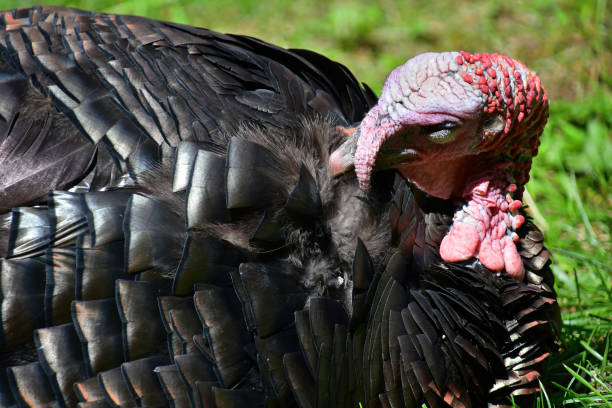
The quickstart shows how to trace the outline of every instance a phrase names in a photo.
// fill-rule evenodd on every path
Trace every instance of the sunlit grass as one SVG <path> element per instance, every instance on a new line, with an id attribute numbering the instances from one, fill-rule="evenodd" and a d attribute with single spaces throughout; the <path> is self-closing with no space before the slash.
<path id="1" fill-rule="evenodd" d="M 532 199 L 532 215 L 546 230 L 546 244 L 553 254 L 553 266 L 564 325 L 561 341 L 561 353 L 550 359 L 536 407 L 576 406 L 593 407 L 612 407 L 612 366 L 610 355 L 612 344 L 612 175 L 612 52 L 610 7 L 606 0 L 538 0 L 457 2 L 449 0 L 426 2 L 391 0 L 367 1 L 314 0 L 307 2 L 280 0 L 240 0 L 229 2 L 218 0 L 138 0 L 122 1 L 100 0 L 55 0 L 46 3 L 117 13 L 134 14 L 206 27 L 224 32 L 248 34 L 287 47 L 313 49 L 347 65 L 359 79 L 379 92 L 388 71 L 420 52 L 460 49 L 471 51 L 496 51 L 521 59 L 540 74 L 551 101 L 551 116 L 527 188 Z M 0 9 L 36 4 L 30 0 L 0 0 Z"/>

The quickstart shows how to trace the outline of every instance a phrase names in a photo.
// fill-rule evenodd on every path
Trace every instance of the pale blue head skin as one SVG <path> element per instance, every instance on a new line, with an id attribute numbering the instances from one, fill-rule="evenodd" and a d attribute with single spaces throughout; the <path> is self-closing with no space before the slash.
<path id="1" fill-rule="evenodd" d="M 371 174 L 374 169 L 395 168 L 407 179 L 430 195 L 444 199 L 463 197 L 465 186 L 483 177 L 489 177 L 522 185 L 527 181 L 531 159 L 537 152 L 538 140 L 548 116 L 548 103 L 539 79 L 520 62 L 498 54 L 470 54 L 462 52 L 420 54 L 392 71 L 387 80 L 378 103 L 368 113 L 352 136 L 330 156 L 330 165 L 335 175 L 354 169 L 363 191 L 369 190 Z"/>
<path id="2" fill-rule="evenodd" d="M 503 177 L 522 185 L 528 178 L 528 168 L 518 162 L 529 162 L 537 150 L 536 142 L 546 121 L 547 105 L 545 94 L 538 77 L 531 73 L 522 63 L 498 54 L 471 54 L 460 52 L 420 54 L 392 71 L 388 77 L 377 105 L 368 112 L 353 137 L 331 156 L 330 162 L 336 174 L 353 166 L 362 189 L 368 191 L 372 169 L 395 167 L 408 179 L 426 192 L 439 198 L 460 197 L 462 193 L 461 187 L 483 176 Z M 528 137 L 529 148 L 514 153 L 510 161 L 507 156 L 513 149 L 512 143 L 523 145 Z M 467 159 L 479 155 L 477 162 Z M 447 168 L 446 174 L 442 175 L 439 170 Z M 516 168 L 511 171 L 507 169 L 515 164 Z"/>
<path id="3" fill-rule="evenodd" d="M 361 122 L 354 160 L 355 171 L 363 190 L 368 190 L 373 167 L 395 167 L 409 180 L 427 193 L 442 198 L 448 198 L 452 195 L 462 195 L 458 186 L 466 181 L 462 162 L 443 163 L 448 160 L 468 155 L 481 136 L 478 132 L 486 98 L 480 90 L 464 80 L 461 75 L 463 68 L 456 63 L 459 52 L 427 53 L 413 58 L 391 72 L 386 82 L 378 103 Z M 448 170 L 443 177 L 440 173 L 440 167 Z"/>
<path id="4" fill-rule="evenodd" d="M 416 56 L 392 71 L 386 81 L 378 104 L 382 110 L 387 112 L 392 119 L 407 125 L 428 125 L 461 118 L 467 118 L 478 113 L 485 100 L 484 95 L 478 89 L 464 81 L 460 74 L 460 66 L 456 63 L 459 52 L 447 52 L 443 53 L 426 53 Z"/>

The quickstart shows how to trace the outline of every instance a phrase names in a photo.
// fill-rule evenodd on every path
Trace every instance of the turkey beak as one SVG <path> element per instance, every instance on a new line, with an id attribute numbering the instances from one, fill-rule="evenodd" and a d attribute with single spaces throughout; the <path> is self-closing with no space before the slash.
<path id="1" fill-rule="evenodd" d="M 329 161 L 333 177 L 338 177 L 354 169 L 354 161 L 357 148 L 357 144 L 359 137 L 359 129 L 357 129 L 349 134 L 345 142 L 330 155 Z"/>
<path id="2" fill-rule="evenodd" d="M 414 133 L 418 133 L 418 129 L 414 129 L 414 132 L 406 131 L 392 137 L 384 143 L 377 155 L 374 171 L 389 169 L 414 160 L 418 157 L 418 152 L 411 147 L 411 139 L 415 136 Z M 344 133 L 347 137 L 346 141 L 332 153 L 329 160 L 333 177 L 338 177 L 354 169 L 354 165 L 355 155 L 360 134 L 358 128 L 351 133 Z"/>
<path id="3" fill-rule="evenodd" d="M 388 139 L 381 147 L 376 156 L 374 171 L 383 170 L 393 168 L 399 165 L 414 161 L 418 156 L 417 151 L 413 148 L 415 138 L 418 133 L 419 127 L 407 127 L 399 134 L 397 134 Z"/>

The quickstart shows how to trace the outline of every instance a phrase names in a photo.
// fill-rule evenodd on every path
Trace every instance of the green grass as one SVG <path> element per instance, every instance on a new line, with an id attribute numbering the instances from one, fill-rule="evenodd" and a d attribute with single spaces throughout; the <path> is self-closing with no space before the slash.
<path id="1" fill-rule="evenodd" d="M 612 261 L 612 104 L 612 42 L 609 32 L 612 25 L 610 7 L 606 0 L 573 0 L 463 1 L 439 0 L 432 2 L 392 0 L 316 0 L 305 2 L 282 0 L 237 0 L 230 2 L 219 0 L 133 0 L 120 2 L 108 0 L 65 0 L 46 3 L 117 13 L 135 14 L 207 27 L 218 31 L 248 34 L 287 47 L 313 49 L 345 64 L 363 81 L 379 92 L 388 71 L 420 52 L 461 49 L 472 51 L 497 51 L 522 60 L 539 73 L 551 100 L 551 115 L 527 188 L 533 201 L 530 205 L 533 216 L 546 233 L 546 244 L 553 254 L 556 285 L 564 323 L 560 354 L 551 358 L 537 403 L 538 407 L 567 406 L 612 407 Z M 35 4 L 30 0 L 0 0 L 1 9 Z"/>

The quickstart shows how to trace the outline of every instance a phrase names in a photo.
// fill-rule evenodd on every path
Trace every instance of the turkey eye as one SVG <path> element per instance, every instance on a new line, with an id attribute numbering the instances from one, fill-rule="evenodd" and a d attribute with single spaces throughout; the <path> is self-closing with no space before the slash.
<path id="1" fill-rule="evenodd" d="M 423 130 L 426 138 L 432 142 L 438 144 L 443 144 L 451 142 L 455 140 L 457 123 L 451 122 L 445 122 L 438 124 L 424 127 Z"/>

